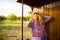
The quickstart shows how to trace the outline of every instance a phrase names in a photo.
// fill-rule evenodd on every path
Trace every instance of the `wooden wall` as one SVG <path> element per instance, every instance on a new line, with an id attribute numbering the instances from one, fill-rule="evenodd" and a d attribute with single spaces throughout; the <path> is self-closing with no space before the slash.
<path id="1" fill-rule="evenodd" d="M 47 14 L 51 16 L 53 18 L 46 24 L 46 28 L 47 36 L 48 40 L 60 40 L 60 6 L 56 6 L 51 8 L 45 8 L 47 7 L 43 8 L 45 7 L 41 8 L 43 9 L 39 8 L 33 8 L 33 11 L 38 11 L 39 12 L 38 10 L 40 9 L 41 10 L 43 11 L 40 11 L 42 14 Z"/>

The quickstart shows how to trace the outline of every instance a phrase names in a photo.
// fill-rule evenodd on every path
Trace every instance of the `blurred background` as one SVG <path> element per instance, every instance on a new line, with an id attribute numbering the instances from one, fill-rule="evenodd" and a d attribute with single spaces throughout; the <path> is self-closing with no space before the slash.
<path id="1" fill-rule="evenodd" d="M 19 0 L 1 0 L 0 3 L 0 40 L 22 40 L 22 3 L 16 2 Z M 30 20 L 32 11 L 34 12 L 38 12 L 44 15 L 46 14 L 47 15 L 51 16 L 52 18 L 46 25 L 47 39 L 50 40 L 60 40 L 60 1 L 55 1 L 57 2 L 50 3 L 42 6 L 38 6 L 32 7 L 28 5 L 24 4 L 23 5 L 23 40 L 26 40 L 31 34 L 31 29 L 26 27 L 27 22 Z M 34 5 L 33 4 L 33 6 L 34 6 Z"/>
<path id="2" fill-rule="evenodd" d="M 15 2 L 18 0 L 1 0 L 0 3 L 0 40 L 22 40 L 22 3 Z M 26 39 L 27 35 L 26 37 L 27 29 L 26 24 L 29 19 L 30 19 L 30 15 L 31 11 L 32 11 L 30 7 L 24 4 L 24 10 L 23 8 L 24 12 L 23 14 L 24 18 L 23 16 L 24 24 L 24 39 L 26 40 Z M 29 28 L 28 27 L 28 29 L 29 29 Z M 29 32 L 29 31 L 28 30 L 28 32 Z"/>

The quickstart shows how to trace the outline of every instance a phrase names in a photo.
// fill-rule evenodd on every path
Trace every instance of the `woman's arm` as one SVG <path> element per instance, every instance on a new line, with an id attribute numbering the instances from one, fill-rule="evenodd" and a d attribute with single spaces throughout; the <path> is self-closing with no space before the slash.
<path id="1" fill-rule="evenodd" d="M 45 15 L 44 15 L 43 18 L 43 19 L 46 24 L 49 20 L 50 22 L 51 16 Z"/>
<path id="2" fill-rule="evenodd" d="M 32 28 L 33 24 L 34 25 L 31 19 L 30 21 L 27 21 L 29 22 L 25 25 L 28 27 Z"/>

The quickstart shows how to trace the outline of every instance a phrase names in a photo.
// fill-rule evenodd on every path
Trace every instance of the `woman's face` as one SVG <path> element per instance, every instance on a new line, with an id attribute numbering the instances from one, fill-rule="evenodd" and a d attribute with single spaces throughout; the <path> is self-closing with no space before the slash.
<path id="1" fill-rule="evenodd" d="M 33 18 L 36 22 L 37 21 L 39 20 L 39 15 L 38 14 L 34 14 Z"/>

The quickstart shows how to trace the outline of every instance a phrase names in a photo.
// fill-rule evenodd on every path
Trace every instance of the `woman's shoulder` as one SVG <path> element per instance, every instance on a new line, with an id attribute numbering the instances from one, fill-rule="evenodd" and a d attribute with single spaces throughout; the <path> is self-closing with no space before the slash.
<path id="1" fill-rule="evenodd" d="M 28 27 L 32 27 L 34 23 L 33 24 L 33 20 L 29 20 L 27 24 Z"/>
<path id="2" fill-rule="evenodd" d="M 33 20 L 32 19 L 27 22 L 29 22 L 33 23 Z"/>

